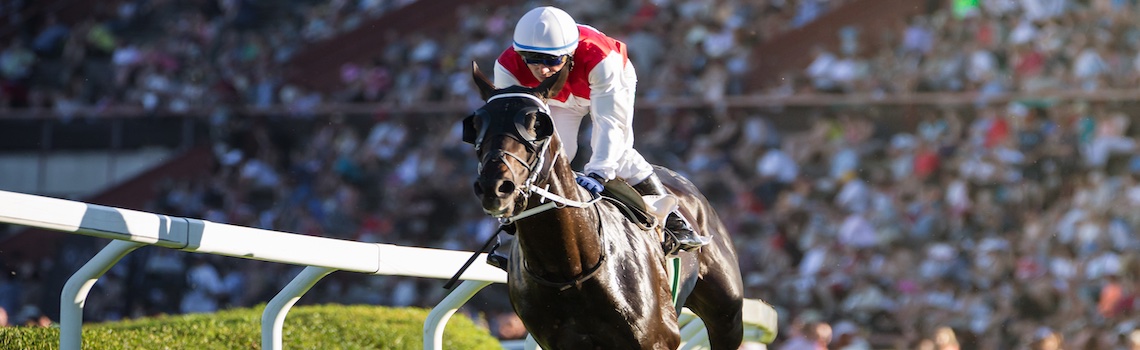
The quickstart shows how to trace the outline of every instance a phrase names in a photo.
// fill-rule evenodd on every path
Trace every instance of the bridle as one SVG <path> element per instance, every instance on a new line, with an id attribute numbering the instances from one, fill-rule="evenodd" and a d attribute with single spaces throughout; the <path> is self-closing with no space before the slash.
<path id="1" fill-rule="evenodd" d="M 477 171 L 481 175 L 485 166 L 494 161 L 501 161 L 512 174 L 516 173 L 509 158 L 522 165 L 529 173 L 523 185 L 516 188 L 522 200 L 522 207 L 527 209 L 531 196 L 538 195 L 543 204 L 523 211 L 509 217 L 498 217 L 500 225 L 499 232 L 507 231 L 508 227 L 520 220 L 548 210 L 568 207 L 585 208 L 594 206 L 598 220 L 597 234 L 602 235 L 603 230 L 600 209 L 594 205 L 604 197 L 595 194 L 589 201 L 578 201 L 550 192 L 548 181 L 556 159 L 562 149 L 555 149 L 552 157 L 547 157 L 553 133 L 553 126 L 548 105 L 541 99 L 529 93 L 503 93 L 487 98 L 487 103 L 504 98 L 522 98 L 534 102 L 535 106 L 524 107 L 515 112 L 514 128 L 500 128 L 499 132 L 522 143 L 533 155 L 526 159 L 516 154 L 499 149 L 484 154 L 481 147 L 490 125 L 489 112 L 481 108 L 468 118 L 471 122 L 465 125 L 464 140 L 475 145 L 476 154 L 480 154 L 480 163 Z M 524 261 L 522 265 L 524 272 L 538 284 L 564 291 L 572 287 L 578 287 L 598 274 L 607 257 L 605 246 L 602 246 L 597 264 L 584 270 L 569 281 L 561 282 L 547 280 L 531 270 Z M 536 132 L 534 138 L 527 138 L 532 132 L 521 122 L 523 118 L 531 113 L 538 114 L 535 118 L 542 118 L 549 132 Z M 478 134 L 472 134 L 475 116 L 481 116 L 482 124 L 478 129 Z M 480 251 L 485 250 L 492 240 L 488 241 Z M 448 284 L 453 283 L 461 271 Z M 496 239 L 497 233 L 491 239 Z"/>
<path id="2" fill-rule="evenodd" d="M 539 195 L 541 201 L 546 203 L 523 211 L 509 217 L 499 217 L 500 225 L 506 225 L 547 210 L 569 206 L 580 208 L 591 206 L 602 198 L 596 195 L 591 200 L 583 202 L 574 200 L 549 192 L 547 182 L 554 164 L 553 159 L 547 159 L 551 136 L 540 134 L 533 138 L 526 137 L 530 132 L 518 121 L 530 113 L 543 113 L 548 120 L 550 113 L 548 105 L 537 96 L 527 93 L 502 93 L 489 98 L 486 103 L 505 98 L 521 98 L 531 100 L 536 106 L 524 107 L 517 111 L 515 117 L 515 128 L 502 132 L 505 136 L 515 139 L 524 145 L 534 155 L 526 159 L 513 153 L 498 149 L 491 152 L 483 153 L 481 147 L 490 123 L 487 111 L 481 108 L 472 115 L 483 115 L 482 124 L 477 135 L 464 135 L 475 145 L 476 153 L 482 153 L 478 169 L 479 174 L 482 174 L 484 167 L 494 161 L 501 161 L 513 174 L 515 169 L 511 165 L 509 158 L 522 165 L 529 173 L 524 183 L 516 189 L 523 201 L 522 207 L 527 208 L 531 195 Z M 555 156 L 562 150 L 555 150 Z"/>
<path id="3" fill-rule="evenodd" d="M 530 187 L 539 181 L 539 175 L 545 173 L 549 177 L 549 168 L 554 164 L 543 166 L 546 162 L 546 155 L 549 148 L 551 138 L 536 134 L 534 138 L 527 137 L 530 133 L 519 120 L 532 113 L 542 113 L 549 116 L 549 107 L 540 99 L 532 94 L 522 93 L 505 93 L 493 96 L 487 100 L 487 104 L 502 98 L 524 98 L 533 100 L 538 106 L 524 107 L 515 112 L 514 122 L 515 128 L 502 132 L 506 136 L 514 139 L 523 144 L 532 154 L 527 160 L 514 153 L 498 149 L 482 154 L 477 173 L 482 174 L 485 166 L 496 160 L 501 162 L 509 169 L 512 174 L 517 173 L 508 158 L 512 159 L 523 166 L 528 172 L 528 176 L 522 186 L 516 188 L 523 201 L 524 209 L 529 198 Z M 476 153 L 482 153 L 482 142 L 489 128 L 491 118 L 487 116 L 488 112 L 481 108 L 474 113 L 483 116 L 479 134 L 474 141 Z M 545 182 L 545 177 L 541 181 Z"/>

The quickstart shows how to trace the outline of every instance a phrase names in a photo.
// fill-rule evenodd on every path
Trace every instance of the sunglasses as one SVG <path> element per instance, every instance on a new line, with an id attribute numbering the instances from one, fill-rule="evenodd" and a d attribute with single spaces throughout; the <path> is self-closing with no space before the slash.
<path id="1" fill-rule="evenodd" d="M 560 56 L 555 56 L 546 54 L 530 52 L 518 52 L 526 64 L 539 64 L 547 66 L 557 66 L 563 64 L 565 61 L 566 55 Z"/>

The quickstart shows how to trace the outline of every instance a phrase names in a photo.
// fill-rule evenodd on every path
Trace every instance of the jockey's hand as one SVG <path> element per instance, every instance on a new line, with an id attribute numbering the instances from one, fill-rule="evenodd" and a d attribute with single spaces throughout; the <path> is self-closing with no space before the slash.
<path id="1" fill-rule="evenodd" d="M 591 175 L 578 176 L 575 181 L 581 186 L 589 191 L 594 194 L 598 194 L 603 191 L 604 187 L 603 183 L 604 179 L 600 176 L 595 174 L 589 174 Z"/>

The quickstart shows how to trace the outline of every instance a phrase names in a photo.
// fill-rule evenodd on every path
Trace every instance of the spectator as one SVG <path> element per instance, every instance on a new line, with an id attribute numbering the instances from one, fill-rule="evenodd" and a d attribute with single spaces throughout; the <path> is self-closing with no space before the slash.
<path id="1" fill-rule="evenodd" d="M 24 41 L 20 38 L 15 38 L 0 54 L 0 77 L 10 81 L 22 81 L 30 76 L 32 66 L 36 58 L 35 54 L 24 45 Z"/>
<path id="2" fill-rule="evenodd" d="M 765 148 L 766 150 L 756 164 L 756 172 L 758 176 L 757 185 L 755 189 L 764 207 L 769 208 L 773 205 L 781 192 L 795 180 L 798 175 L 798 165 L 787 154 L 774 144 L 777 140 L 769 140 Z"/>
<path id="3" fill-rule="evenodd" d="M 925 55 L 931 52 L 934 42 L 934 37 L 928 22 L 928 17 L 920 15 L 918 15 L 911 18 L 910 22 L 903 34 L 902 45 L 901 49 L 903 54 L 915 53 L 921 55 Z"/>
<path id="4" fill-rule="evenodd" d="M 954 330 L 948 327 L 940 327 L 935 331 L 934 340 L 934 345 L 937 350 L 958 350 L 961 348 Z"/>
<path id="5" fill-rule="evenodd" d="M 53 14 L 47 16 L 39 32 L 32 41 L 31 49 L 39 55 L 46 58 L 59 58 L 63 53 L 63 46 L 70 33 L 68 26 L 60 22 L 57 16 Z"/>
<path id="6" fill-rule="evenodd" d="M 832 337 L 832 331 L 830 325 L 824 322 L 808 322 L 796 331 L 789 340 L 775 348 L 779 350 L 814 350 L 827 349 Z"/>
<path id="7" fill-rule="evenodd" d="M 208 313 L 217 311 L 222 303 L 221 299 L 225 297 L 225 287 L 222 277 L 207 257 L 194 254 L 191 258 L 190 268 L 187 272 L 187 286 L 189 291 L 182 297 L 180 311 L 184 313 Z"/>
<path id="8" fill-rule="evenodd" d="M 502 312 L 494 318 L 496 326 L 495 328 L 497 338 L 506 340 L 515 339 L 522 339 L 526 337 L 527 332 L 520 318 L 514 312 Z"/>
<path id="9" fill-rule="evenodd" d="M 1062 349 L 1063 337 L 1047 327 L 1037 329 L 1034 333 L 1030 349 L 1035 350 L 1058 350 Z"/>
<path id="10" fill-rule="evenodd" d="M 812 85 L 817 91 L 824 92 L 839 92 L 840 88 L 837 81 L 835 81 L 832 73 L 834 65 L 838 62 L 838 58 L 832 53 L 825 48 L 817 45 L 813 47 L 812 52 L 813 59 L 805 71 L 805 75 L 812 79 Z"/>
<path id="11" fill-rule="evenodd" d="M 834 328 L 834 339 L 832 348 L 838 350 L 870 350 L 871 346 L 864 337 L 863 333 L 855 323 L 848 321 L 840 321 Z"/>

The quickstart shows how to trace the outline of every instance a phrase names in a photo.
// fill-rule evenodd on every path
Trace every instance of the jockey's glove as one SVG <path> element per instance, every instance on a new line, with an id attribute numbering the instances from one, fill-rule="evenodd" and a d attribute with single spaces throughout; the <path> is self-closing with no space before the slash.
<path id="1" fill-rule="evenodd" d="M 594 194 L 598 194 L 603 191 L 605 179 L 599 175 L 592 173 L 588 175 L 578 176 L 575 181 L 581 186 L 587 190 Z"/>

